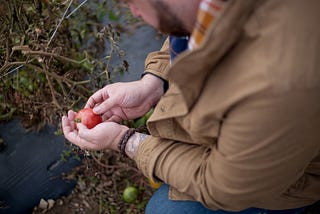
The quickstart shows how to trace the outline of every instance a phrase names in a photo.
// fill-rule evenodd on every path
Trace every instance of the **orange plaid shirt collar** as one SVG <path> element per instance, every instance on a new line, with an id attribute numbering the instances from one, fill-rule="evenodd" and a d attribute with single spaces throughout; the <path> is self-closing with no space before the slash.
<path id="1" fill-rule="evenodd" d="M 202 0 L 200 4 L 196 22 L 195 27 L 193 31 L 189 40 L 188 46 L 189 50 L 193 50 L 199 46 L 203 40 L 207 31 L 207 30 L 211 24 L 215 21 L 223 14 L 224 10 L 229 2 L 231 1 L 229 0 Z"/>

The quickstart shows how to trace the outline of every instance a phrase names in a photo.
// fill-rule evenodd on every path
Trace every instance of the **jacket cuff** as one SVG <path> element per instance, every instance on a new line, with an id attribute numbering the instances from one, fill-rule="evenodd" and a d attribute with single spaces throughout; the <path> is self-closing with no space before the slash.
<path id="1" fill-rule="evenodd" d="M 153 153 L 163 143 L 164 139 L 153 137 L 150 136 L 140 143 L 139 147 L 134 159 L 139 169 L 146 177 L 151 179 L 155 181 L 156 182 L 163 182 L 162 180 L 157 177 L 154 173 L 154 171 L 156 166 L 157 156 L 153 154 Z M 174 200 L 194 201 L 194 198 L 186 194 L 180 192 L 176 189 L 170 186 L 169 189 L 169 193 L 168 195 L 169 199 Z"/>
<path id="2" fill-rule="evenodd" d="M 153 155 L 152 156 L 153 152 L 159 143 L 161 139 L 150 136 L 141 142 L 139 146 L 138 150 L 134 158 L 135 161 L 139 169 L 146 177 L 151 179 L 157 182 L 162 182 L 158 177 L 154 175 L 154 168 L 156 164 L 157 156 Z"/>
<path id="3" fill-rule="evenodd" d="M 145 72 L 153 73 L 155 75 L 162 78 L 162 79 L 167 80 L 167 74 L 170 67 L 170 56 L 169 43 L 169 39 L 167 38 L 164 43 L 161 49 L 158 51 L 153 52 L 149 54 L 148 55 L 145 61 Z"/>

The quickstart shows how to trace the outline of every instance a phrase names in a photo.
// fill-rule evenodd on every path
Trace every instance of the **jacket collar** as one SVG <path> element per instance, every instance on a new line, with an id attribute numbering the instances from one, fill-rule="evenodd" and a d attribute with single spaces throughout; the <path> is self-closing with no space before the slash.
<path id="1" fill-rule="evenodd" d="M 176 103 L 182 111 L 177 114 L 182 115 L 187 113 L 189 108 L 193 105 L 196 99 L 201 91 L 207 76 L 211 72 L 213 72 L 214 67 L 238 40 L 242 32 L 242 28 L 254 10 L 256 6 L 260 1 L 254 0 L 239 1 L 233 0 L 227 6 L 223 15 L 210 26 L 206 35 L 201 45 L 196 49 L 192 51 L 187 51 L 178 56 L 175 60 L 168 75 L 169 82 L 176 86 L 175 91 L 177 91 L 176 96 L 183 96 L 178 99 L 184 101 L 181 103 Z"/>

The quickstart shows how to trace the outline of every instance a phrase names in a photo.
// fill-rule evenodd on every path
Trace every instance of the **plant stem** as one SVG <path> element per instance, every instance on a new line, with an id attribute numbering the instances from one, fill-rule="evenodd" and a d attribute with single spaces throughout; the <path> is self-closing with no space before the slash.
<path id="1" fill-rule="evenodd" d="M 84 60 L 79 61 L 71 59 L 67 57 L 59 55 L 60 54 L 46 52 L 42 51 L 30 51 L 26 50 L 28 51 L 22 51 L 23 54 L 28 55 L 33 55 L 46 56 L 58 58 L 64 61 L 69 62 L 76 64 L 78 64 L 78 65 L 84 62 L 82 61 Z"/>

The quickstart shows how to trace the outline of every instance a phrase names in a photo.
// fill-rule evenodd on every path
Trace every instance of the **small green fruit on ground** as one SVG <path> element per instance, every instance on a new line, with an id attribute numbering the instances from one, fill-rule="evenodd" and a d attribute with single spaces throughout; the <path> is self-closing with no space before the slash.
<path id="1" fill-rule="evenodd" d="M 126 202 L 131 203 L 135 201 L 137 199 L 139 192 L 137 188 L 132 186 L 130 186 L 126 188 L 123 193 L 123 200 Z"/>

